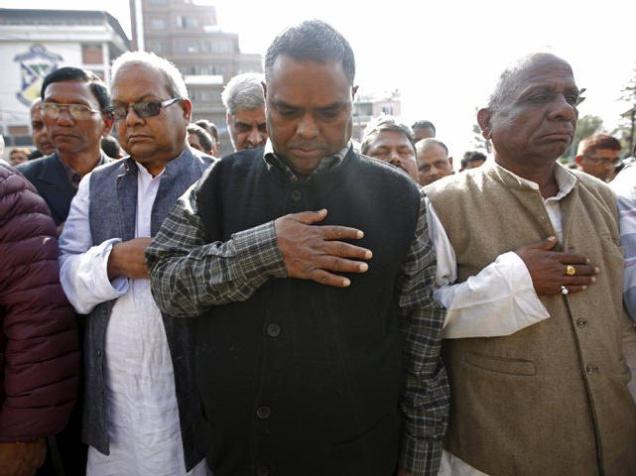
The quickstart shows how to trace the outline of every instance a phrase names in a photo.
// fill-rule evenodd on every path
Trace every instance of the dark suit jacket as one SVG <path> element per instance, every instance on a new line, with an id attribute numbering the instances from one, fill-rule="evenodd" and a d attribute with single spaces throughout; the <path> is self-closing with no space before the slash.
<path id="1" fill-rule="evenodd" d="M 21 164 L 17 168 L 35 187 L 40 195 L 45 201 L 49 208 L 56 225 L 59 225 L 65 221 L 68 215 L 72 199 L 77 191 L 70 182 L 66 171 L 57 154 L 53 154 Z M 101 160 L 97 163 L 99 165 L 114 161 L 101 152 Z"/>

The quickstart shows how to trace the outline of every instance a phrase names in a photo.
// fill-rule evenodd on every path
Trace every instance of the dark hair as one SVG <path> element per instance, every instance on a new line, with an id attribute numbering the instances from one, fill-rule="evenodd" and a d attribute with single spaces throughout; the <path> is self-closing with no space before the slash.
<path id="1" fill-rule="evenodd" d="M 191 123 L 187 127 L 187 134 L 193 133 L 197 135 L 202 146 L 206 154 L 211 154 L 213 145 L 212 138 L 208 132 L 197 124 Z"/>
<path id="2" fill-rule="evenodd" d="M 466 151 L 463 158 L 461 161 L 461 166 L 464 167 L 469 163 L 471 162 L 482 161 L 486 161 L 487 159 L 486 155 L 480 152 L 476 151 Z"/>
<path id="3" fill-rule="evenodd" d="M 412 124 L 411 129 L 422 129 L 427 128 L 432 129 L 433 133 L 437 134 L 436 133 L 436 129 L 433 123 L 427 120 L 419 120 L 421 121 L 417 121 Z"/>
<path id="4" fill-rule="evenodd" d="M 284 55 L 299 61 L 308 60 L 324 63 L 337 61 L 341 63 L 345 74 L 350 84 L 353 85 L 355 74 L 355 58 L 350 44 L 340 33 L 327 23 L 319 20 L 309 20 L 286 29 L 273 40 L 266 53 L 264 64 L 266 81 L 270 80 L 272 68 L 278 56 Z"/>
<path id="5" fill-rule="evenodd" d="M 117 159 L 121 157 L 121 150 L 119 142 L 114 137 L 110 136 L 104 136 L 101 140 L 101 145 L 100 143 L 101 148 L 106 155 L 112 158 Z"/>
<path id="6" fill-rule="evenodd" d="M 393 116 L 384 115 L 372 119 L 367 125 L 363 132 L 360 147 L 360 152 L 364 155 L 366 155 L 371 145 L 375 139 L 381 132 L 386 131 L 398 132 L 405 136 L 415 152 L 415 145 L 412 131 L 409 126 L 401 122 Z"/>
<path id="7" fill-rule="evenodd" d="M 579 155 L 583 155 L 595 152 L 596 150 L 603 149 L 616 150 L 621 151 L 622 147 L 619 141 L 611 135 L 600 133 L 586 138 L 582 140 L 579 146 Z"/>
<path id="8" fill-rule="evenodd" d="M 206 119 L 200 119 L 202 120 L 195 121 L 194 124 L 195 124 L 207 131 L 215 140 L 218 145 L 219 139 L 219 137 L 218 130 L 214 123 Z"/>
<path id="9" fill-rule="evenodd" d="M 41 99 L 44 100 L 45 90 L 52 83 L 69 81 L 84 82 L 89 83 L 89 87 L 99 104 L 101 111 L 106 111 L 110 109 L 111 104 L 110 99 L 110 95 L 106 86 L 101 79 L 91 72 L 75 67 L 62 67 L 51 72 L 44 78 L 41 89 Z"/>

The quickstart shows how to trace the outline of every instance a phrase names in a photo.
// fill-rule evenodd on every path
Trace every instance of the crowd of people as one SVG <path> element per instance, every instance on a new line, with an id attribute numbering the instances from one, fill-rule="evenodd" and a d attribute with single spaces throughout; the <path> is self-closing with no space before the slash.
<path id="1" fill-rule="evenodd" d="M 0 475 L 212 475 L 218 476 L 333 475 L 636 475 L 636 165 L 621 166 L 621 142 L 599 133 L 580 142 L 573 169 L 558 162 L 573 140 L 582 93 L 566 60 L 543 52 L 524 57 L 504 71 L 476 119 L 493 155 L 467 151 L 458 168 L 432 122 L 423 119 L 410 126 L 386 114 L 369 121 L 359 143 L 352 140 L 352 105 L 356 94 L 354 54 L 347 40 L 327 23 L 313 19 L 288 28 L 273 40 L 264 59 L 264 74 L 240 74 L 229 81 L 222 95 L 233 153 L 220 158 L 219 130 L 209 120 L 192 121 L 192 105 L 182 76 L 172 63 L 149 52 L 127 52 L 113 62 L 110 85 L 78 67 L 61 67 L 46 76 L 31 115 L 35 151 L 13 149 L 10 164 L 0 164 Z"/>

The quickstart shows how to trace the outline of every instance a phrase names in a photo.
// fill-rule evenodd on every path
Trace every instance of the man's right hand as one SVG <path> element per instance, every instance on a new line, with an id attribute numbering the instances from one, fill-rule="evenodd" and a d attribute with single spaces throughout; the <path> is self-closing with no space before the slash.
<path id="1" fill-rule="evenodd" d="M 339 287 L 346 287 L 350 285 L 350 279 L 334 273 L 363 273 L 367 271 L 369 265 L 362 260 L 370 260 L 373 254 L 370 250 L 340 241 L 345 240 L 361 239 L 364 235 L 361 230 L 343 226 L 327 225 L 315 225 L 324 220 L 328 211 L 324 209 L 316 212 L 304 212 L 286 215 L 274 220 L 278 246 L 282 254 L 288 277 L 313 280 L 321 284 Z"/>
<path id="2" fill-rule="evenodd" d="M 583 256 L 567 252 L 552 251 L 557 242 L 556 237 L 550 237 L 542 241 L 521 247 L 516 252 L 524 262 L 531 276 L 534 288 L 538 295 L 554 295 L 562 293 L 562 286 L 566 287 L 569 293 L 575 293 L 583 290 L 596 281 L 595 275 L 599 273 L 599 268 L 595 267 L 589 263 L 589 259 Z M 574 266 L 575 275 L 570 276 L 566 274 L 566 268 L 569 265 Z"/>
<path id="3" fill-rule="evenodd" d="M 122 276 L 134 279 L 147 279 L 149 275 L 144 253 L 145 249 L 151 243 L 151 238 L 147 237 L 137 238 L 128 241 L 117 243 L 112 247 L 109 257 L 107 267 L 107 272 L 109 280 Z"/>

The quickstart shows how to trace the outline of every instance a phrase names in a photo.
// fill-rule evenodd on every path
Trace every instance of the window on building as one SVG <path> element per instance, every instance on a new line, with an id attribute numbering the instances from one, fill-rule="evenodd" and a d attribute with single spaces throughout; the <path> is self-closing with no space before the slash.
<path id="1" fill-rule="evenodd" d="M 103 59 L 102 44 L 82 44 L 82 62 L 87 65 L 92 64 L 103 64 Z"/>
<path id="2" fill-rule="evenodd" d="M 30 130 L 28 125 L 9 125 L 8 127 L 8 131 L 9 135 L 16 136 L 30 136 Z"/>
<path id="3" fill-rule="evenodd" d="M 167 42 L 160 40 L 149 40 L 146 44 L 146 50 L 150 51 L 160 55 L 164 54 L 169 53 L 168 46 Z"/>
<path id="4" fill-rule="evenodd" d="M 382 113 L 386 115 L 393 115 L 393 107 L 389 105 L 382 107 Z"/>
<path id="5" fill-rule="evenodd" d="M 180 28 L 184 29 L 191 28 L 195 28 L 198 26 L 198 22 L 196 17 L 186 16 L 177 16 L 177 26 Z"/>
<path id="6" fill-rule="evenodd" d="M 150 29 L 155 30 L 163 30 L 167 28 L 167 22 L 165 18 L 159 17 L 153 17 L 151 18 L 150 19 Z"/>
<path id="7" fill-rule="evenodd" d="M 357 103 L 359 104 L 354 104 L 354 115 L 359 116 L 371 116 L 373 115 L 373 111 L 372 104 L 370 103 Z"/>
<path id="8" fill-rule="evenodd" d="M 210 42 L 210 51 L 214 53 L 224 54 L 233 52 L 233 44 L 231 41 L 221 40 L 214 40 Z"/>

